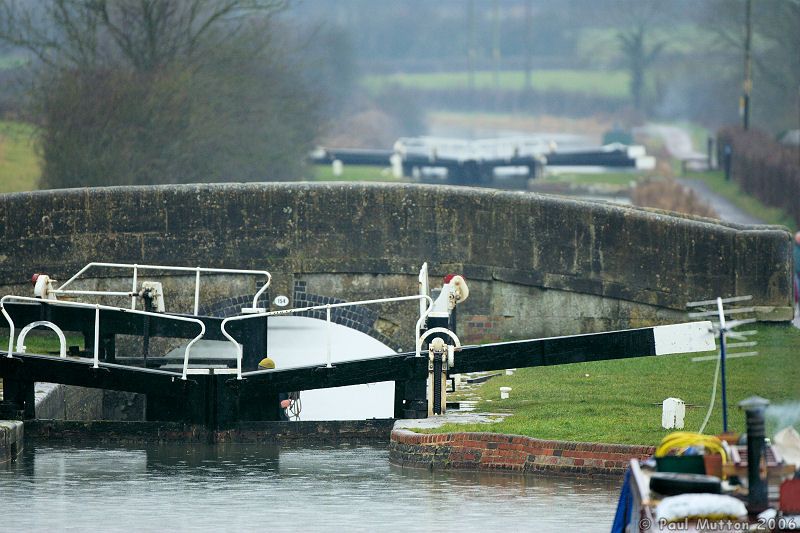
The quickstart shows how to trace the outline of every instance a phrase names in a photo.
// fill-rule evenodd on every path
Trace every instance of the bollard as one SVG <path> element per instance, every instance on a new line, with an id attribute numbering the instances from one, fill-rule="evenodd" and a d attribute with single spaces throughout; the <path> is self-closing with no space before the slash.
<path id="1" fill-rule="evenodd" d="M 707 166 L 709 171 L 714 170 L 715 165 L 713 160 L 714 148 L 714 138 L 711 136 L 707 136 Z"/>
<path id="2" fill-rule="evenodd" d="M 768 508 L 768 491 L 766 457 L 765 440 L 765 409 L 769 405 L 769 401 L 758 396 L 752 396 L 740 402 L 739 407 L 745 410 L 747 430 L 748 487 L 747 509 L 751 516 L 757 515 Z"/>
<path id="3" fill-rule="evenodd" d="M 725 144 L 723 150 L 723 159 L 725 180 L 729 182 L 731 178 L 732 162 L 732 148 L 729 144 Z"/>
<path id="4" fill-rule="evenodd" d="M 509 394 L 512 389 L 511 387 L 500 387 L 500 398 L 503 399 L 507 399 L 509 398 Z"/>
<path id="5" fill-rule="evenodd" d="M 662 427 L 665 429 L 681 429 L 684 427 L 685 407 L 684 401 L 678 398 L 671 397 L 664 400 L 662 406 Z"/>

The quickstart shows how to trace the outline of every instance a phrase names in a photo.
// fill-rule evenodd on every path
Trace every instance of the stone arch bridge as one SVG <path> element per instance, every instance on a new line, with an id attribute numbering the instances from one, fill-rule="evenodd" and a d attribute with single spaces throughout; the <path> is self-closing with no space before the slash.
<path id="1" fill-rule="evenodd" d="M 470 283 L 471 297 L 458 309 L 458 332 L 467 342 L 536 337 L 627 328 L 684 320 L 686 301 L 752 293 L 759 317 L 766 320 L 791 320 L 791 236 L 785 228 L 772 226 L 743 226 L 635 208 L 519 192 L 405 184 L 267 183 L 74 189 L 0 195 L 0 293 L 30 294 L 30 274 L 43 271 L 62 281 L 90 261 L 266 269 L 274 274 L 269 296 L 287 295 L 292 307 L 337 299 L 349 301 L 417 293 L 417 269 L 427 260 L 433 275 L 462 272 Z M 416 305 L 393 304 L 336 317 L 397 347 L 409 348 Z M 203 281 L 201 300 L 207 312 L 224 312 L 226 306 L 238 306 L 237 297 L 255 292 L 253 282 L 221 276 Z M 168 310 L 190 310 L 192 293 L 193 278 L 174 277 L 165 282 Z M 116 282 L 113 272 L 103 272 L 86 282 L 95 288 L 108 288 Z M 179 291 L 185 299 L 170 296 Z"/>

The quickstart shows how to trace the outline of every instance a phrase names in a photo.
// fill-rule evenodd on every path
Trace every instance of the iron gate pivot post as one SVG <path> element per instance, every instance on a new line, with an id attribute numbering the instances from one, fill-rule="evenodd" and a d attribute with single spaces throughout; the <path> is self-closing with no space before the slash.
<path id="1" fill-rule="evenodd" d="M 4 395 L 4 399 L 0 408 L 1 417 L 6 417 L 13 419 L 29 420 L 35 418 L 35 395 L 34 382 L 27 380 L 3 378 Z"/>

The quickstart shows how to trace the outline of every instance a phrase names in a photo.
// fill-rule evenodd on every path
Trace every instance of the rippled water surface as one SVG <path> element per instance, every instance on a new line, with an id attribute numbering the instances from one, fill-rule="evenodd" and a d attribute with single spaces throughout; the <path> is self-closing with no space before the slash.
<path id="1" fill-rule="evenodd" d="M 29 445 L 17 462 L 0 469 L 0 529 L 7 531 L 48 531 L 69 529 L 87 531 L 182 531 L 376 531 L 609 531 L 620 482 L 469 473 L 438 473 L 390 466 L 386 448 L 363 446 L 308 448 L 239 444 L 135 447 L 107 446 L 78 447 Z"/>

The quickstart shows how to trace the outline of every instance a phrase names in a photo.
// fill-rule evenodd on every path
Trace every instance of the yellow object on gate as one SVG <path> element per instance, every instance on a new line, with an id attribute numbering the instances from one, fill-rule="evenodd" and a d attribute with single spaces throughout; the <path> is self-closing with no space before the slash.
<path id="1" fill-rule="evenodd" d="M 275 362 L 271 359 L 269 357 L 265 357 L 259 362 L 258 367 L 261 369 L 274 369 L 275 367 Z"/>

